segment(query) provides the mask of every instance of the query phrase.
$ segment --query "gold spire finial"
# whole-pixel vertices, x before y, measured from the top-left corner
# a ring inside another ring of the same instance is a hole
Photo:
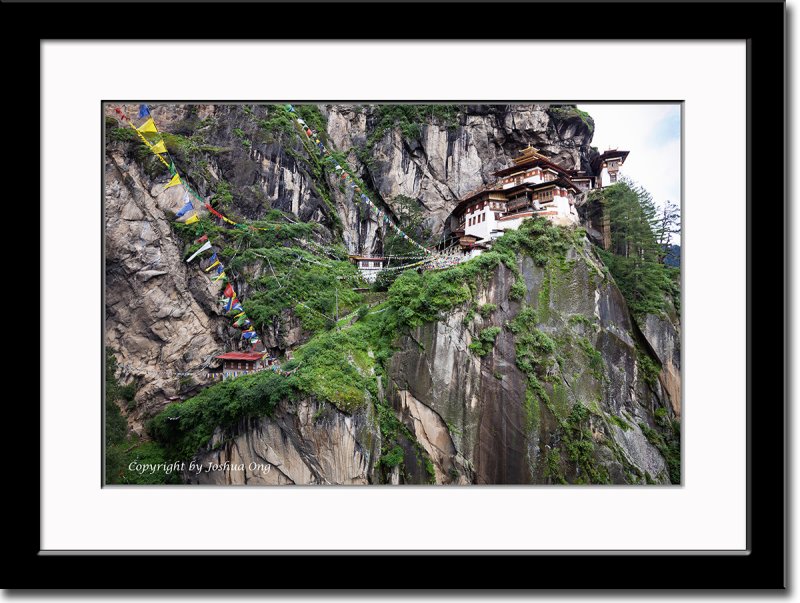
[[[519,151],[519,156],[513,159],[516,165],[525,161],[536,158],[542,158],[543,156],[539,153],[539,149],[535,148],[530,145]]]

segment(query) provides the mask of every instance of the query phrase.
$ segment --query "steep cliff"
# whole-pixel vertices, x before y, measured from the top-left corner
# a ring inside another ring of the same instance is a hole
[[[208,280],[187,269],[183,259],[183,243],[174,236],[165,212],[178,204],[181,195],[175,189],[165,190],[163,184],[153,184],[138,164],[116,149],[107,154],[105,177],[105,238],[106,344],[118,357],[121,381],[138,383],[137,405],[128,417],[136,432],[142,432],[142,419],[154,413],[171,397],[192,392],[203,382],[203,369],[224,344],[227,322],[218,317],[214,293]]]
[[[194,458],[197,469],[186,469],[184,476],[187,483],[226,485],[283,485],[287,484],[364,485],[372,480],[380,450],[380,432],[375,426],[372,405],[365,405],[353,414],[343,414],[325,402],[302,400],[296,403],[282,403],[272,418],[253,418],[244,420],[230,430],[217,429],[208,449]]]
[[[209,384],[205,376],[217,353],[238,347],[238,333],[218,311],[216,285],[185,258],[196,246],[192,229],[173,223],[173,211],[182,204],[177,189],[166,189],[163,170],[108,108],[106,127],[106,344],[119,360],[119,381],[138,384],[135,401],[129,406],[128,425],[143,435],[146,421],[164,409],[154,432],[170,454],[221,470],[183,474],[188,483],[248,484],[479,483],[667,483],[679,480],[680,330],[676,313],[631,319],[625,301],[600,260],[580,232],[526,229],[492,256],[437,274],[404,273],[379,305],[353,290],[358,275],[346,261],[346,253],[381,253],[386,235],[381,224],[352,201],[352,194],[309,150],[277,106],[171,105],[151,108],[177,167],[200,196],[239,221],[276,226],[269,234],[226,228],[204,218],[227,265],[236,267],[236,287],[267,348],[278,354],[294,348],[297,359],[283,366],[295,372],[283,382],[292,394],[261,404],[257,386],[246,380],[218,395],[190,398]],[[593,121],[574,108],[539,106],[332,106],[302,106],[302,115],[357,172],[383,209],[400,215],[404,199],[417,203],[429,241],[435,242],[459,197],[485,183],[521,149],[531,144],[568,167],[590,168]],[[441,282],[446,280],[451,294],[431,302],[429,295]],[[350,313],[352,318],[331,331],[337,317]],[[369,302],[373,306],[367,315],[354,312]],[[432,305],[416,309],[419,299]]]
[[[181,205],[178,189],[164,190],[164,170],[117,115],[113,106],[106,106],[106,185],[107,322],[108,346],[119,356],[122,381],[142,383],[137,398],[139,409],[151,412],[168,398],[192,392],[214,352],[234,346],[235,337],[213,307],[212,287],[181,261],[191,240],[180,237],[170,225],[171,214]],[[330,106],[306,106],[304,114],[374,189],[374,195],[389,211],[400,194],[418,201],[434,238],[460,195],[488,181],[492,172],[509,164],[518,150],[532,143],[570,165],[588,164],[593,123],[573,112],[536,105],[447,107],[447,111],[421,109],[410,113],[401,106]],[[348,252],[381,252],[384,233],[376,218],[361,211],[347,191],[317,163],[278,106],[257,105],[156,105],[150,108],[179,170],[202,197],[243,220],[264,218],[271,210],[279,210],[301,222],[316,224],[311,243],[329,244],[342,239]],[[260,328],[269,348],[288,349],[307,339],[309,335],[288,303],[279,317]],[[261,260],[244,267],[247,278],[237,284],[245,297],[265,269]],[[126,113],[136,114],[137,105],[119,105]]]
[[[529,256],[520,258],[518,277],[504,265],[498,266],[484,285],[477,290],[473,300],[449,312],[439,320],[416,327],[400,338],[399,350],[391,357],[389,399],[409,428],[415,431],[442,475],[451,473],[456,460],[467,467],[466,480],[486,484],[511,483],[670,483],[666,458],[648,438],[648,430],[661,430],[656,416],[674,418],[669,394],[653,372],[653,359],[640,347],[623,298],[586,242],[570,247],[562,263],[552,259],[542,267]],[[520,276],[525,282],[525,295],[515,300],[511,289]],[[675,333],[667,320],[658,328],[654,322],[652,332]],[[490,332],[491,340],[481,335]]]

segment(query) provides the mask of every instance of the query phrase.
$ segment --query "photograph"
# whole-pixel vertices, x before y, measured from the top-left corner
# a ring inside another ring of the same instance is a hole
[[[278,100],[245,102],[133,100],[102,102],[103,286],[103,485],[233,486],[330,485],[597,487],[601,486],[682,486],[682,102],[503,101],[475,103]]]

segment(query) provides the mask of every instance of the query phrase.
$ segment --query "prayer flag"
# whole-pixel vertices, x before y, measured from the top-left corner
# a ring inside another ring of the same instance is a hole
[[[206,207],[211,213],[220,218],[224,220],[226,219],[224,215],[223,215],[217,211],[208,203],[206,203]]]
[[[228,284],[224,291],[224,296],[230,298],[231,298],[235,297],[235,293],[233,288],[232,285]]]
[[[150,115],[150,112],[146,104],[140,104],[138,117],[143,118]]]
[[[193,204],[189,200],[175,215],[175,217],[178,218],[182,217],[185,214],[193,209]]]
[[[196,214],[194,214],[185,221],[184,224],[191,224],[195,223],[199,221],[199,216]]]
[[[210,241],[208,241],[202,246],[193,254],[186,260],[187,263],[192,261],[194,259],[201,253],[204,251],[211,249],[211,245]]]
[[[205,234],[194,241],[196,242],[194,243],[199,243],[204,242],[208,240],[208,236],[209,235]]]
[[[163,140],[162,140],[157,143],[151,147],[151,150],[155,153],[166,153],[167,151]]]
[[[175,186],[181,184],[181,180],[178,174],[175,174],[167,184],[164,190],[165,190],[173,186]]]
[[[212,264],[205,269],[205,272],[209,272],[210,270],[216,266],[220,265],[220,264],[219,260],[215,260]]]
[[[158,131],[155,125],[154,121],[151,116],[144,124],[137,128],[137,131],[141,133],[154,133]]]

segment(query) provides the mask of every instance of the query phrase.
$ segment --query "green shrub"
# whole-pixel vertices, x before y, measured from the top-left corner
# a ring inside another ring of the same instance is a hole
[[[290,397],[292,393],[287,378],[270,371],[264,371],[221,382],[203,390],[196,396],[183,402],[177,402],[169,405],[148,423],[148,432],[177,458],[188,459],[209,442],[217,427],[227,428],[233,426],[242,419],[249,417],[269,416],[280,401]]]
[[[527,292],[527,290],[524,279],[520,278],[517,278],[512,285],[509,292],[509,298],[513,300],[522,300]]]
[[[637,359],[636,357],[637,366],[645,382],[654,388],[658,382],[658,378],[662,368],[641,348],[637,347]]]
[[[391,129],[398,128],[405,139],[419,138],[421,134],[421,127],[424,123],[433,122],[441,123],[449,129],[458,127],[459,106],[440,104],[433,105],[405,104],[396,105],[385,104],[373,106],[373,114],[376,119],[376,123],[373,130],[367,138],[367,148],[372,149],[377,142]]]
[[[601,381],[607,380],[605,373],[605,363],[602,355],[586,337],[580,337],[576,340],[578,345],[584,353],[588,363],[589,372],[597,379]]]
[[[404,450],[398,445],[394,445],[390,451],[380,457],[380,463],[387,468],[392,468],[401,464],[404,459]]]
[[[109,139],[113,141],[124,142],[134,142],[137,140],[137,136],[135,132],[132,128],[122,127],[114,127],[107,130]]]
[[[481,357],[486,356],[493,348],[497,336],[501,331],[501,327],[493,326],[482,330],[476,340],[469,344],[469,349],[477,355]]]
[[[486,303],[479,307],[478,311],[483,318],[487,318],[497,309],[497,305],[492,303]]]
[[[672,484],[681,484],[681,454],[680,435],[679,431],[670,430],[664,434],[660,433],[643,423],[639,423],[639,426],[648,441],[657,448],[664,458],[667,464],[669,479]]]
[[[608,414],[607,418],[609,422],[619,427],[625,431],[628,431],[632,429],[631,425],[624,420],[623,418],[616,415]]]

